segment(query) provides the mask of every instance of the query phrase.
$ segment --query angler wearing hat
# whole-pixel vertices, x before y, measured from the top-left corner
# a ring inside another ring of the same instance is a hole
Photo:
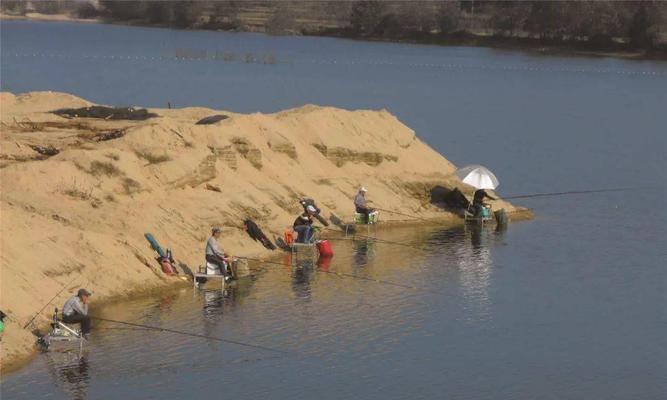
[[[231,278],[226,266],[226,259],[228,255],[224,253],[224,251],[219,248],[217,240],[221,234],[221,230],[218,226],[211,229],[212,235],[207,241],[205,253],[205,257],[206,261],[216,265],[220,268],[221,273],[227,277]]]
[[[89,299],[92,293],[83,288],[78,290],[76,295],[69,298],[62,308],[62,320],[63,322],[72,324],[79,323],[81,327],[81,332],[86,339],[89,334],[91,329],[91,321],[88,315],[88,307]]]
[[[363,185],[359,189],[357,194],[354,199],[355,208],[357,213],[364,215],[364,223],[368,223],[369,219],[369,215],[375,210],[368,207],[366,197],[365,199],[365,194],[367,190]]]
[[[297,217],[293,224],[293,228],[296,233],[297,231],[297,236],[296,243],[308,243],[311,241],[313,234],[312,223],[313,225],[313,216],[317,211],[314,206],[308,205],[303,213]]]

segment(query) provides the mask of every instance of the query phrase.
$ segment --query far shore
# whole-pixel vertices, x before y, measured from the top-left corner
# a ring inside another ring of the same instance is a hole
[[[430,38],[426,39],[408,38],[398,40],[373,37],[361,37],[351,34],[344,29],[336,29],[328,31],[310,32],[299,35],[306,36],[325,37],[374,42],[432,45],[448,47],[476,47],[525,52],[534,54],[569,57],[602,57],[632,60],[667,60],[667,52],[656,52],[636,51],[621,49],[596,49],[584,44],[568,43],[549,43],[536,39],[509,37],[501,37],[471,34],[454,38],[438,39]],[[48,22],[66,22],[89,23],[136,26],[179,30],[171,26],[157,24],[133,23],[111,21],[99,18],[84,19],[65,14],[52,14],[28,13],[24,15],[12,15],[0,12],[0,20],[24,20]],[[243,32],[268,33],[254,30],[244,30]],[[210,30],[201,28],[185,29],[188,30]]]

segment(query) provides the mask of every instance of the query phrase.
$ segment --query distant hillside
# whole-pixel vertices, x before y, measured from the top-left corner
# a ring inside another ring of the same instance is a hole
[[[496,47],[542,48],[546,46],[558,49],[609,52],[631,52],[654,57],[667,57],[667,2],[657,1],[404,1],[253,1],[152,1],[81,0],[75,1],[2,1],[1,6],[4,15],[24,15],[28,13],[55,14],[68,14],[76,18],[97,19],[105,22],[192,29],[250,31],[282,34],[333,36],[372,40],[401,41],[447,45],[474,45]]]

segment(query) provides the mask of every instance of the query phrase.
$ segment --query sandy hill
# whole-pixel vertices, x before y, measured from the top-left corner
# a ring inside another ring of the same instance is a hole
[[[158,117],[137,121],[90,118],[64,118],[49,112],[56,109],[86,107],[92,103],[64,93],[35,92],[16,96],[10,93],[0,94],[2,132],[0,137],[1,217],[1,309],[11,317],[2,342],[2,362],[15,360],[17,356],[29,354],[34,338],[21,327],[64,286],[68,286],[35,322],[43,327],[54,305],[59,305],[78,287],[84,286],[94,291],[96,303],[102,298],[165,285],[177,279],[163,276],[143,235],[151,231],[163,246],[172,248],[177,261],[194,269],[202,262],[203,245],[213,224],[223,226],[222,247],[233,254],[262,255],[269,253],[242,231],[243,218],[252,217],[269,236],[280,236],[301,209],[296,199],[304,195],[315,198],[327,217],[332,212],[348,220],[353,215],[352,198],[361,183],[369,189],[368,196],[377,206],[430,219],[452,219],[452,215],[431,204],[429,190],[436,185],[465,187],[452,175],[456,167],[417,138],[414,132],[387,111],[352,111],[310,105],[278,113],[244,115],[202,108],[148,110]],[[194,125],[200,118],[221,113],[229,118],[212,125]],[[398,215],[382,214],[383,221],[406,219]],[[511,205],[500,201],[494,206],[516,211]]]

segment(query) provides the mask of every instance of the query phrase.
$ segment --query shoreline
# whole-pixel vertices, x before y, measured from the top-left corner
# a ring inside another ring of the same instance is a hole
[[[335,214],[347,222],[353,219],[352,199],[360,186],[369,187],[372,202],[400,214],[382,213],[380,228],[431,222],[445,227],[463,223],[460,217],[440,207],[444,193],[457,189],[471,196],[473,190],[455,175],[456,167],[443,156],[418,138],[416,133],[386,110],[347,110],[310,104],[269,114],[242,114],[199,107],[132,110],[98,107],[111,115],[92,111],[95,104],[70,94],[55,92],[31,92],[16,95],[2,91],[0,146],[0,211],[4,218],[0,227],[3,249],[0,303],[9,320],[2,341],[2,369],[33,353],[35,337],[22,327],[42,308],[46,309],[35,319],[34,326],[47,327],[50,320],[47,302],[58,307],[81,286],[94,292],[96,302],[182,283],[178,277],[165,276],[144,236],[150,231],[164,248],[172,248],[182,277],[202,265],[202,250],[212,226],[222,226],[223,245],[232,255],[265,258],[271,251],[247,236],[242,222],[250,217],[270,238],[282,237],[284,231],[302,211],[298,198],[314,198],[326,215]],[[493,209],[505,209],[513,220],[531,217],[530,211],[499,199],[490,201]],[[213,124],[199,124],[201,119],[220,114],[223,118]],[[25,252],[33,243],[40,243],[39,252]],[[399,214],[413,215],[416,220],[408,221]],[[74,113],[53,113],[65,109],[75,109]],[[46,264],[41,254],[50,254]]]
[[[180,287],[189,289],[191,285],[190,277],[181,275],[177,277],[165,279],[162,285],[151,287],[138,287],[126,293],[112,295],[96,299],[91,308],[91,314],[95,315],[95,311],[114,305],[123,303],[132,298],[149,298],[162,294],[166,291],[176,290]],[[449,229],[462,226],[466,223],[460,218],[447,215],[440,218],[433,218],[425,221],[415,220],[392,221],[387,223],[380,223],[376,226],[377,230],[384,231],[399,228],[408,228],[418,226],[433,228]],[[22,355],[5,360],[2,364],[3,379],[9,374],[15,373],[25,367],[39,355],[38,346],[34,345]],[[511,222],[522,222],[534,219],[534,213],[528,208],[518,208],[517,210],[507,214]],[[284,253],[275,254],[267,252],[264,256],[255,256],[262,261],[271,261],[280,258]],[[48,327],[48,321],[34,328],[44,332]],[[47,306],[40,316],[48,313],[49,307]],[[58,306],[51,303],[51,308]],[[256,266],[262,263],[253,262]],[[343,235],[342,230],[339,234]]]
[[[513,51],[536,55],[550,56],[577,57],[612,58],[624,60],[651,61],[667,61],[667,51],[652,52],[623,49],[620,45],[616,48],[595,49],[583,42],[556,42],[530,38],[490,36],[469,33],[453,37],[428,37],[424,39],[412,38],[389,39],[380,37],[364,37],[348,34],[345,28],[339,28],[319,31],[307,32],[300,34],[274,35],[264,32],[250,29],[244,30],[227,30],[199,28],[176,28],[167,25],[111,21],[100,18],[83,19],[64,14],[56,14],[52,15],[35,13],[30,13],[23,16],[0,13],[0,20],[17,20],[47,22],[67,22],[93,24],[102,24],[175,30],[248,33],[259,33],[270,36],[294,36],[330,38],[367,42],[425,45],[429,45],[441,47],[471,47],[505,51]]]

